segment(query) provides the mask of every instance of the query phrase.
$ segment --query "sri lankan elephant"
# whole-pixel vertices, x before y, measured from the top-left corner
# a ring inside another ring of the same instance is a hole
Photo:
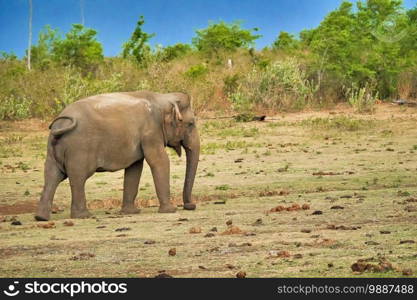
[[[182,146],[186,153],[186,171],[183,192],[184,210],[194,210],[197,206],[192,202],[191,195],[199,159],[200,143],[194,114],[191,108],[189,95],[181,93],[170,93],[164,94],[145,91],[102,94],[82,99],[68,105],[51,124],[48,141],[44,175],[44,186],[35,217],[38,221],[49,220],[54,194],[59,183],[68,177],[72,194],[71,218],[86,218],[91,216],[86,206],[85,181],[96,172],[111,172],[124,169],[124,188],[121,212],[131,214],[141,211],[134,205],[145,158],[150,167],[160,205],[159,212],[164,213],[176,212],[176,207],[170,203],[170,188],[169,184],[170,168],[168,155],[165,150],[166,146],[173,148],[180,157]]]

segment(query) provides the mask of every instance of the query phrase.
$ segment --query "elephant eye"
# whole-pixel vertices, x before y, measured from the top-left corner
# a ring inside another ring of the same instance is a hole
[[[194,126],[195,122],[194,121],[191,121],[188,123],[188,127],[190,127]]]

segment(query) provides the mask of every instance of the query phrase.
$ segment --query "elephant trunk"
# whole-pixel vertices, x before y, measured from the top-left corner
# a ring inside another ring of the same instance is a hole
[[[196,207],[195,203],[192,203],[191,195],[197,168],[198,166],[200,150],[200,141],[198,132],[196,128],[194,128],[191,133],[184,141],[183,146],[185,150],[186,154],[186,172],[183,191],[183,195],[184,209],[190,210],[194,210]]]

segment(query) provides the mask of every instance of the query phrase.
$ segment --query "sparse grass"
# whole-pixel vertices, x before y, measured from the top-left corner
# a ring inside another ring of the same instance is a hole
[[[325,118],[313,118],[301,121],[301,125],[315,129],[334,129],[350,131],[354,131],[372,129],[375,125],[375,121],[371,120],[358,119],[342,115],[344,116],[340,116]]]
[[[42,188],[46,130],[26,132],[12,123],[6,125],[1,122],[0,140],[13,135],[26,137],[9,140],[10,144],[0,144],[4,149],[20,148],[20,157],[10,150],[7,158],[2,158],[0,166],[0,219],[7,209],[7,222],[0,222],[0,274],[4,277],[153,277],[163,270],[175,277],[234,277],[241,269],[252,277],[402,277],[401,269],[410,268],[417,274],[416,243],[400,243],[407,240],[417,241],[416,211],[407,211],[407,207],[417,205],[411,200],[417,196],[417,163],[413,153],[417,131],[414,111],[401,114],[379,121],[352,119],[328,118],[319,115],[312,119],[291,121],[272,123],[242,123],[230,122],[227,126],[218,122],[201,123],[202,152],[193,197],[199,202],[197,211],[185,211],[180,208],[176,214],[158,214],[154,188],[150,169],[145,165],[138,197],[141,214],[129,216],[118,215],[122,197],[123,171],[112,173],[98,173],[88,180],[86,189],[88,204],[97,219],[73,220],[75,226],[65,226],[64,222],[69,218],[70,192],[68,180],[60,184],[53,204],[64,211],[51,215],[56,227],[49,229],[40,228],[33,220],[33,209]],[[355,274],[349,267],[359,259],[371,258],[378,259],[377,253],[386,258],[401,271]],[[172,155],[171,160],[171,183],[173,200],[180,205],[186,158]],[[309,204],[310,210],[266,212],[279,205],[289,207],[294,204]],[[225,135],[224,130],[255,129],[259,135],[250,137]],[[220,235],[229,227],[225,224],[228,220],[248,234]],[[274,257],[270,254],[287,250],[290,256],[286,258]],[[202,234],[189,234],[190,227],[201,227]],[[11,226],[12,215],[22,222],[21,226]],[[168,249],[177,248],[177,256],[168,256]],[[73,260],[82,253],[91,253],[82,260]],[[383,135],[381,130],[388,130],[396,134]],[[332,225],[345,227],[345,229],[332,229]],[[128,231],[115,231],[128,226]],[[209,231],[214,237],[204,237]],[[144,243],[153,239],[154,244]],[[312,214],[319,210],[323,214]],[[210,231],[214,226],[217,232]]]

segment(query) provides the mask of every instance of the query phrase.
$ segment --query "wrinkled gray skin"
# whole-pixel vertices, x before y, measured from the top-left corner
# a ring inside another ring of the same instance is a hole
[[[113,171],[125,169],[123,200],[121,212],[127,214],[140,213],[135,204],[144,158],[151,168],[156,191],[160,204],[159,213],[171,213],[177,210],[170,202],[170,188],[169,184],[170,168],[168,156],[164,148],[167,146],[175,149],[180,157],[182,146],[186,153],[186,171],[183,192],[184,209],[193,210],[197,207],[192,201],[191,194],[199,158],[200,143],[194,115],[191,109],[188,95],[181,93],[160,94],[146,91],[104,94],[90,97],[78,101],[66,107],[50,126],[51,131],[49,136],[45,166],[45,183],[36,214],[35,219],[40,221],[49,219],[54,195],[58,184],[68,177],[72,193],[71,218],[86,218],[91,216],[86,206],[85,181],[96,172]]]

